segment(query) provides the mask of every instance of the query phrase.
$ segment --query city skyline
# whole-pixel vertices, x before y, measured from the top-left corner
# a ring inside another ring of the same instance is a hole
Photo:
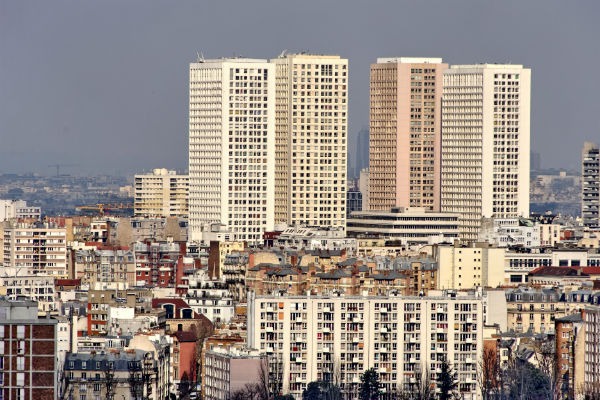
[[[230,4],[201,5],[186,2],[175,7],[158,4],[119,3],[119,14],[105,4],[73,4],[65,2],[33,3],[10,2],[0,6],[0,91],[0,130],[2,134],[0,173],[54,173],[54,164],[66,165],[60,171],[74,175],[99,173],[130,174],[158,167],[181,170],[187,167],[187,66],[198,55],[211,58],[235,55],[272,59],[283,51],[337,54],[350,60],[348,135],[353,148],[359,130],[368,124],[369,66],[379,57],[441,57],[449,64],[509,62],[526,65],[536,72],[532,85],[532,150],[541,154],[542,166],[579,170],[581,145],[595,138],[599,127],[594,118],[594,96],[600,83],[586,75],[586,67],[600,61],[592,40],[599,35],[593,20],[600,6],[592,2],[569,5],[556,2],[503,2],[502,6],[461,1],[433,6],[416,2],[378,7],[347,5],[344,9],[332,4],[319,4],[318,9],[296,4],[287,5],[262,1],[250,4],[236,4],[236,13],[230,13]],[[429,20],[432,28],[416,37],[408,34]]]

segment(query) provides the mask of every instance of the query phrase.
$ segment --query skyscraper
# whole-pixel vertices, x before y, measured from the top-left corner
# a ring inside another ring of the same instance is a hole
[[[338,56],[299,54],[281,55],[271,62],[275,65],[276,77],[276,151],[274,160],[277,166],[275,180],[275,222],[296,225],[330,226],[345,229],[346,201],[348,60]]]
[[[455,65],[444,72],[444,88],[442,104],[442,157],[441,180],[441,211],[461,213],[460,234],[463,239],[477,239],[482,217],[491,218],[513,218],[529,215],[530,121],[530,92],[531,70],[519,65],[482,64],[478,65]]]
[[[584,226],[589,227],[600,227],[600,150],[597,144],[585,141],[582,153],[582,217]]]
[[[370,146],[369,161],[370,181],[369,206],[371,210],[389,210],[393,207],[424,207],[430,210],[439,210],[440,144],[440,117],[443,74],[447,67],[440,58],[381,58],[371,66],[370,81]]]
[[[223,223],[234,235],[236,241],[262,242],[262,232],[273,229],[275,154],[275,81],[274,66],[266,60],[238,59],[203,60],[190,64],[189,113],[189,218],[190,240],[202,240],[202,232],[211,223]]]

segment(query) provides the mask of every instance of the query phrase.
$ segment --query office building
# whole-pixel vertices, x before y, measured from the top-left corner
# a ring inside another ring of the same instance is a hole
[[[38,306],[36,302],[29,300],[20,300],[16,301],[0,299],[0,398],[8,400],[15,399],[28,399],[53,400],[59,397],[58,389],[57,340],[57,320],[49,318],[38,319]]]
[[[600,227],[600,151],[598,145],[586,141],[582,153],[582,217],[584,226],[595,228]]]
[[[531,71],[521,65],[480,64],[476,65],[455,65],[444,71],[444,89],[442,103],[442,154],[441,183],[441,211],[461,213],[460,230],[461,239],[476,240],[480,229],[482,217],[507,219],[529,216],[530,90]]]
[[[134,216],[155,217],[188,217],[188,202],[189,180],[188,175],[183,175],[179,174],[175,171],[170,170],[164,169],[155,169],[150,174],[135,174],[135,187]]]
[[[275,144],[275,80],[274,65],[264,60],[238,58],[232,59],[203,60],[190,64],[189,111],[189,209],[189,236],[192,241],[203,240],[202,234],[204,230],[209,230],[212,223],[223,223],[233,234],[236,240],[258,243],[262,241],[262,232],[273,230],[274,220]]]
[[[379,58],[376,64],[371,65],[370,82],[370,153],[369,160],[370,182],[369,205],[371,210],[388,210],[394,207],[424,207],[429,210],[440,211],[439,183],[440,177],[440,125],[443,73],[449,65],[442,63],[442,58],[402,58]]]
[[[302,54],[281,55],[272,61],[276,69],[276,143],[275,162],[277,166],[275,178],[275,222],[293,225],[304,225],[345,228],[346,187],[348,87],[348,60],[337,56]]]
[[[434,382],[438,376],[443,359],[450,361],[457,372],[458,388],[462,399],[476,399],[478,394],[476,365],[482,353],[483,341],[484,302],[482,296],[453,293],[429,293],[429,297],[398,297],[394,296],[372,297],[336,295],[326,296],[256,296],[251,292],[248,297],[248,345],[268,354],[271,377],[281,385],[281,391],[300,398],[309,381],[332,381],[335,373],[345,398],[357,398],[361,374],[371,367],[377,371],[383,393],[391,393],[398,389],[408,389],[416,383],[421,372],[427,373]]]

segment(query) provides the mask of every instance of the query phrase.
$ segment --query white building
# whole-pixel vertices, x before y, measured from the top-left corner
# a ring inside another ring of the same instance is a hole
[[[400,241],[404,244],[411,245],[424,245],[431,244],[433,239],[451,242],[458,238],[458,228],[459,214],[434,212],[427,210],[423,207],[395,207],[388,211],[367,211],[353,212],[347,222],[347,229],[348,235],[353,237],[370,236],[377,236]]]
[[[487,219],[483,218],[482,228],[479,234],[479,241],[484,241],[498,247],[506,247],[521,246],[529,248],[536,247],[540,247],[541,243],[540,235],[543,225],[537,223],[531,220],[523,218],[499,219]]]
[[[600,227],[600,150],[597,144],[586,142],[582,152],[582,216],[584,226],[591,227]]]
[[[510,218],[525,217],[529,216],[530,112],[530,90],[531,70],[519,65],[482,64],[478,65],[455,65],[444,71],[444,92],[442,102],[442,140],[441,211],[461,213],[461,238],[476,240],[480,229],[481,218]]]
[[[290,225],[304,225],[345,228],[346,208],[346,192],[348,60],[337,56],[302,54],[281,55],[272,61],[276,68],[276,132],[275,223],[286,223]]]
[[[170,170],[164,169],[154,169],[152,173],[146,174],[135,174],[134,216],[157,217],[188,217],[188,212],[189,176],[179,174],[175,171]]]
[[[248,345],[269,354],[270,370],[282,384],[282,391],[299,398],[309,382],[331,380],[334,373],[339,373],[340,384],[345,398],[357,398],[361,373],[370,368],[376,368],[383,391],[389,393],[403,385],[409,386],[416,382],[419,371],[426,371],[435,382],[442,360],[447,359],[458,373],[459,390],[464,399],[475,399],[478,393],[476,365],[483,349],[484,302],[482,296],[439,292],[438,296],[422,297],[362,297],[356,296],[298,297],[255,296],[252,292],[248,297]]]
[[[27,206],[26,201],[20,200],[0,200],[0,222],[12,219],[20,219],[24,218],[35,219],[39,220],[41,215],[41,208],[39,207]]]
[[[190,239],[196,241],[202,240],[202,229],[215,222],[224,224],[234,235],[236,240],[255,242],[262,241],[262,232],[273,230],[274,220],[275,144],[275,82],[274,65],[264,60],[239,58],[235,59],[201,60],[190,64],[189,111],[189,174],[190,178],[189,199],[190,216],[189,231]]]

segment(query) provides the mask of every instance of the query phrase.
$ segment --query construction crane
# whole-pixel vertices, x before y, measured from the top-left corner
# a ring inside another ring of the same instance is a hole
[[[99,203],[94,205],[87,205],[77,206],[76,209],[77,212],[83,212],[87,211],[90,212],[94,212],[103,217],[107,212],[118,210],[122,210],[122,212],[129,209],[133,210],[134,207],[132,203],[119,203],[109,204]]]
[[[56,168],[56,177],[59,177],[60,175],[60,168],[63,167],[75,167],[79,165],[77,164],[53,164],[48,166],[49,169],[51,167]]]

